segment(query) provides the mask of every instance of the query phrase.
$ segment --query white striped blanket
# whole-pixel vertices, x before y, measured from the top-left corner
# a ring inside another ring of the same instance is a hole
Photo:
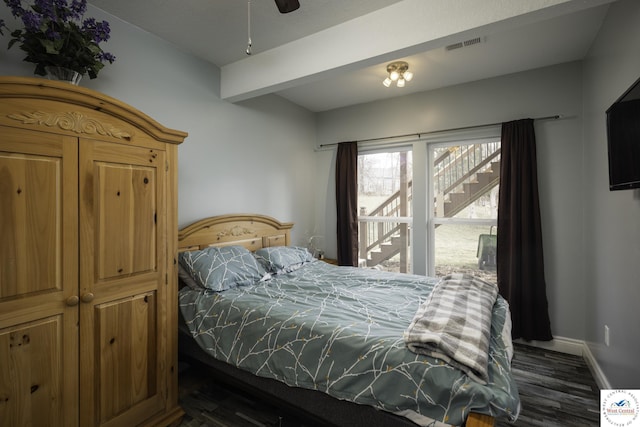
[[[492,309],[498,294],[498,289],[496,285],[467,274],[455,274],[445,277],[436,284],[430,296],[419,307],[409,327],[404,333],[404,340],[409,350],[413,352],[439,358],[462,370],[479,383],[486,384],[488,380],[487,370]]]

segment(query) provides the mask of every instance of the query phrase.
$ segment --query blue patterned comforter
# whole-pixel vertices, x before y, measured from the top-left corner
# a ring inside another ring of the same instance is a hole
[[[389,273],[375,270],[333,266],[316,260],[291,273],[275,275],[271,280],[218,292],[182,288],[179,296],[181,312],[194,338],[204,350],[214,357],[260,376],[276,379],[292,386],[317,390],[338,398],[372,406],[407,417],[420,425],[461,425],[470,411],[515,421],[520,407],[517,389],[509,369],[512,352],[508,304],[499,296],[493,308],[489,352],[488,382],[484,386],[442,360],[409,352],[402,335],[411,322],[420,304],[427,298],[438,279],[414,275]]]

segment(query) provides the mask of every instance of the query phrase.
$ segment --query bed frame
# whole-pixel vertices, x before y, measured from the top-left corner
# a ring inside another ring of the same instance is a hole
[[[180,358],[205,364],[216,379],[231,386],[244,391],[317,425],[384,427],[417,427],[414,423],[402,417],[371,407],[337,399],[318,391],[290,387],[273,379],[259,377],[213,358],[204,352],[182,327],[179,339],[179,350]],[[252,251],[265,247],[291,245],[290,233],[294,224],[281,222],[271,217],[255,214],[239,214],[218,216],[202,219],[178,231],[178,251],[202,249],[213,246],[241,245]],[[496,419],[486,415],[471,413],[466,422],[466,427],[493,427]]]

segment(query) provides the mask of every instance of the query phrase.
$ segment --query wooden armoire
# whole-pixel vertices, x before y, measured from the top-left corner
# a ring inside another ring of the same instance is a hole
[[[36,78],[0,77],[0,426],[165,426],[179,423],[183,413],[178,405],[177,368],[177,147],[188,134],[166,128],[134,108],[98,92],[66,83]]]

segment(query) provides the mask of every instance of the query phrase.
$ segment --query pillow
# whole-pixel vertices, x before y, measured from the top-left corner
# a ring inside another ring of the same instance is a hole
[[[266,270],[246,248],[239,246],[229,246],[225,247],[210,247],[202,250],[183,252],[179,256],[179,262],[199,286],[214,291],[223,291],[238,286],[250,285],[268,277]]]
[[[307,263],[316,260],[306,248],[300,247],[295,247],[280,246],[274,247],[261,248],[253,254],[268,271],[275,274],[288,273],[296,270]]]
[[[192,289],[196,290],[200,290],[204,289],[199,283],[195,281],[179,261],[178,266],[178,274],[179,282],[187,286]]]

